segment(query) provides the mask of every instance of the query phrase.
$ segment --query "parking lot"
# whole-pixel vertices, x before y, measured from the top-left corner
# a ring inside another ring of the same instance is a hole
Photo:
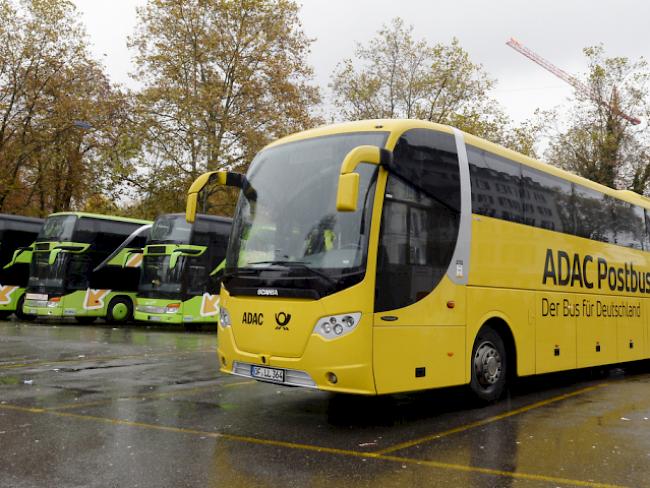
[[[315,486],[450,486],[495,487],[518,486],[649,486],[650,474],[650,366],[641,363],[629,368],[548,376],[520,381],[503,401],[491,406],[477,406],[462,388],[378,398],[349,397],[311,390],[280,387],[219,374],[215,357],[216,331],[193,333],[159,328],[29,324],[9,321],[0,323],[0,487],[50,487]]]

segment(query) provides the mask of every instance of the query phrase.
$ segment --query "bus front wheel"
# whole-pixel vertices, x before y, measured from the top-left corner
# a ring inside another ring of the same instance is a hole
[[[19,299],[17,303],[17,307],[15,311],[15,314],[18,319],[22,321],[34,321],[37,317],[36,315],[28,314],[24,312],[23,308],[25,299],[24,293]]]
[[[131,300],[125,297],[115,297],[109,304],[107,312],[106,320],[111,323],[125,323],[133,318],[133,306]]]
[[[491,328],[487,327],[481,330],[477,336],[473,347],[471,361],[471,374],[470,387],[474,393],[480,400],[488,402],[494,401],[500,398],[506,386],[507,370],[507,360],[506,353],[503,341],[499,334]]]

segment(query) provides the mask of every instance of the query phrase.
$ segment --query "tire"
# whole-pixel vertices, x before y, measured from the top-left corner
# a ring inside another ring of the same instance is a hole
[[[9,317],[13,312],[11,311],[2,310],[1,312],[0,310],[0,320],[7,320]]]
[[[119,324],[127,323],[133,319],[133,305],[131,300],[127,297],[115,297],[110,302],[107,310],[106,321],[110,323]]]
[[[76,316],[75,319],[79,324],[84,324],[86,325],[94,323],[97,318],[98,317],[88,316]]]
[[[504,392],[507,381],[508,367],[506,352],[503,341],[499,334],[490,327],[482,328],[477,336],[473,346],[470,366],[471,372],[470,388],[481,401],[490,402],[498,400]]]
[[[21,321],[32,321],[36,320],[37,316],[36,315],[28,314],[23,311],[23,307],[25,299],[25,293],[19,299],[17,303],[17,307],[14,313],[15,313],[16,317]]]

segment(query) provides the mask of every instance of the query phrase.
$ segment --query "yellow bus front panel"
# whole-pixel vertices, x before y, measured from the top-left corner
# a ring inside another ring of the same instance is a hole
[[[375,394],[375,385],[372,369],[373,319],[369,304],[364,302],[366,285],[362,283],[342,294],[329,296],[319,300],[309,300],[243,297],[230,296],[226,291],[222,291],[221,305],[230,316],[231,325],[224,327],[222,322],[219,328],[218,355],[222,364],[223,371],[252,377],[250,368],[254,366],[285,369],[296,374],[304,373],[309,377],[299,386],[313,386],[321,389],[363,394]],[[334,316],[348,316],[359,316],[359,320],[351,330],[345,330],[340,337],[325,338],[314,331]],[[243,369],[233,371],[234,366]]]

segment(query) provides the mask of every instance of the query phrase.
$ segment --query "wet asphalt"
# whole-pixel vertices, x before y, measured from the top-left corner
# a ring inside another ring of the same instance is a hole
[[[0,487],[440,487],[555,487],[650,486],[650,364],[646,362],[602,371],[591,370],[520,380],[502,401],[488,406],[477,404],[463,387],[387,397],[352,397],[304,389],[286,388],[221,374],[217,370],[215,329],[189,333],[182,330],[136,326],[115,328],[107,325],[37,324],[0,321]]]

